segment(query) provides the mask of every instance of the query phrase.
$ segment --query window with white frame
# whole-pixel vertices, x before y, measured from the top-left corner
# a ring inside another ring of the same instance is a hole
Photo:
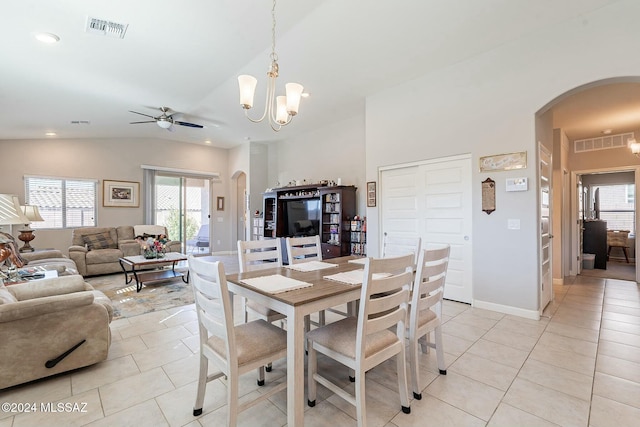
[[[635,233],[635,185],[631,184],[614,184],[612,185],[598,185],[599,191],[600,219],[607,221],[607,230],[628,230]]]
[[[26,176],[25,181],[25,203],[37,206],[44,221],[38,222],[33,222],[30,226],[35,229],[52,228],[72,228],[96,225],[97,199],[97,180]]]

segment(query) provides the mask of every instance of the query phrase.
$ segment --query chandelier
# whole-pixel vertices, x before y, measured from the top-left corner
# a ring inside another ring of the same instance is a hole
[[[640,143],[639,143],[634,139],[636,138],[631,138],[627,140],[627,142],[628,146],[632,153],[636,156],[640,157]]]
[[[255,119],[249,116],[248,111],[253,105],[255,91],[257,83],[257,79],[250,75],[240,75],[238,78],[240,94],[240,103],[245,112],[245,116],[252,122],[257,123],[262,121],[267,118],[272,129],[277,132],[284,126],[290,123],[292,119],[298,112],[299,105],[303,90],[303,86],[297,83],[287,83],[285,86],[286,92],[286,96],[275,96],[275,90],[276,80],[278,76],[279,68],[277,61],[278,57],[275,51],[275,29],[276,23],[275,12],[276,0],[274,0],[272,10],[272,50],[270,55],[271,63],[267,75],[268,80],[265,107],[262,117]]]

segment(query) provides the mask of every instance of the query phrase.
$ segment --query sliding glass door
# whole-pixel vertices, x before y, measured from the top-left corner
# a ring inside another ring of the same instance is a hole
[[[155,176],[154,194],[155,192],[154,220],[155,224],[166,226],[170,240],[181,240],[184,253],[210,253],[210,226],[211,179],[202,177],[168,174],[157,172]]]

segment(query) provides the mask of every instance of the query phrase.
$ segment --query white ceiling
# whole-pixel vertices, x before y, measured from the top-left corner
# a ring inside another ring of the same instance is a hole
[[[252,124],[245,119],[238,100],[236,75],[247,73],[258,77],[255,114],[261,114],[271,41],[271,2],[267,0],[191,0],[183,2],[108,0],[23,0],[3,3],[2,43],[0,47],[0,139],[41,139],[49,130],[57,133],[56,138],[158,138],[197,143],[209,140],[214,146],[231,147],[249,140],[269,141],[304,132],[350,115],[361,113],[368,95],[481,53],[551,25],[578,17],[617,0],[406,0],[397,2],[361,0],[280,0],[277,5],[276,51],[280,57],[279,93],[287,80],[302,83],[311,97],[304,99],[293,123],[276,135],[266,123]],[[623,127],[640,128],[640,122],[614,121],[631,108],[640,111],[638,84],[607,90],[596,90],[589,96],[568,100],[556,115],[556,124],[565,127],[571,139],[591,136],[610,126],[616,134]],[[162,105],[184,113],[182,120],[204,124],[204,130],[177,126],[175,132],[168,132],[151,123],[130,125],[144,117],[129,113],[129,109],[157,116]],[[84,32],[88,16],[130,25],[124,39],[104,37]],[[56,45],[45,45],[35,40],[32,33],[42,31],[53,33],[62,39]],[[70,124],[86,120],[90,124]],[[639,114],[625,114],[635,119]]]

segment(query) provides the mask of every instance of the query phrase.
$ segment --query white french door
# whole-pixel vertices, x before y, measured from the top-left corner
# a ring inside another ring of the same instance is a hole
[[[451,251],[444,298],[467,303],[472,303],[472,251],[471,242],[472,220],[472,168],[470,155],[465,155],[385,168],[380,169],[381,236],[386,232],[397,235],[418,236],[422,238],[423,245],[445,243],[451,245]]]

